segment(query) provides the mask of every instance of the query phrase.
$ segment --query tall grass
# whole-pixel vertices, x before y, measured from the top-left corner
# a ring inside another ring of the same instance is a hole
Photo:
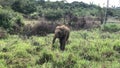
[[[53,34],[49,34],[49,35],[44,37],[40,37],[32,36],[32,38],[23,40],[17,36],[16,35],[12,35],[10,36],[6,39],[0,39],[0,68],[119,68],[120,66],[120,44],[120,36],[119,32],[117,33],[112,33],[100,31],[99,29],[96,29],[87,31],[89,30],[72,31],[69,40],[69,42],[66,46],[65,52],[60,50],[58,40],[56,40],[54,49],[53,50],[51,41],[52,43]]]
[[[107,23],[102,26],[102,30],[104,31],[115,32],[120,31],[120,24],[115,23],[111,23],[109,22]]]

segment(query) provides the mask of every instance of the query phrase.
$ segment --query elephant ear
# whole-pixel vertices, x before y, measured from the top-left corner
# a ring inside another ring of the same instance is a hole
[[[61,33],[60,34],[61,30],[60,29],[56,29],[55,32],[55,37],[59,38]]]

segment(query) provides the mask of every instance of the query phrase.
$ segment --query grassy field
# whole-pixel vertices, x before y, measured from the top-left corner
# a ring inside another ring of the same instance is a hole
[[[95,29],[91,30],[85,30],[75,31],[71,31],[71,36],[70,34],[69,42],[66,46],[66,48],[64,52],[59,49],[59,42],[57,39],[54,45],[56,47],[52,48],[52,47],[51,41],[52,43],[53,34],[49,34],[48,36],[43,37],[39,37],[33,36],[32,38],[28,39],[22,39],[15,35],[11,35],[6,39],[0,39],[0,68],[120,68],[120,32],[111,33],[107,32],[102,32],[102,31],[98,29]]]

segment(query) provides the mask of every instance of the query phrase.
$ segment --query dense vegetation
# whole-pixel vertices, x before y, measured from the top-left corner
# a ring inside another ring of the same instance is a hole
[[[8,9],[8,8],[13,10],[24,14],[27,15],[31,16],[33,18],[42,17],[40,16],[44,17],[45,16],[48,20],[49,16],[51,19],[53,15],[54,18],[56,18],[56,21],[60,16],[61,18],[65,16],[63,15],[67,15],[65,14],[69,15],[70,13],[76,16],[93,16],[98,17],[102,14],[104,13],[105,9],[100,7],[101,6],[94,5],[93,3],[89,4],[87,4],[83,2],[77,2],[75,1],[71,3],[65,3],[65,1],[59,1],[53,2],[42,0],[11,0],[13,1],[9,0],[5,1],[4,0],[0,0],[0,3],[1,7]],[[113,7],[108,9],[108,14],[109,16],[113,16],[120,17],[119,15],[119,11],[120,11],[119,7],[115,8]],[[64,16],[61,16],[62,15]]]
[[[60,22],[69,23],[67,24],[71,25],[70,23],[74,24],[79,17],[86,17],[99,18],[99,21],[100,19],[101,23],[103,23],[105,11],[105,7],[101,8],[102,7],[92,4],[94,3],[88,4],[87,4],[83,2],[79,2],[75,1],[71,3],[67,3],[64,1],[59,1],[53,2],[42,0],[10,0],[4,1],[6,0],[0,0],[0,16],[3,18],[0,18],[1,23],[0,23],[1,25],[0,26],[4,27],[5,29],[7,28],[5,27],[13,29],[11,28],[12,24],[10,23],[15,23],[19,21],[21,23],[23,23],[22,15],[24,18],[31,19],[37,19],[37,20],[41,18],[45,18],[46,20],[54,22],[54,21],[61,20]],[[119,11],[120,11],[119,7],[111,7],[110,9],[109,7],[107,14],[109,15],[107,16],[116,17],[114,18],[118,19],[120,18],[119,13],[120,15]],[[3,17],[4,14],[4,19]],[[14,19],[15,18],[17,19]],[[5,22],[7,23],[4,23]]]
[[[21,25],[19,24],[23,24],[22,19],[23,18],[19,13],[15,12],[14,12],[11,10],[0,9],[0,27],[4,27],[3,28],[11,30],[13,26],[17,25],[15,24]]]
[[[24,40],[15,35],[10,36],[6,39],[1,39],[0,42],[0,68],[39,68],[39,67],[44,68],[102,68],[119,68],[120,66],[120,41],[120,37],[119,32],[114,33],[104,32],[101,31],[97,29],[95,31],[95,29],[93,30],[89,30],[91,31],[85,30],[75,31],[71,32],[71,37],[70,35],[69,43],[66,45],[66,49],[63,53],[59,48],[58,39],[57,41],[54,48],[52,48],[52,46],[51,42],[53,34],[51,34],[45,37],[36,37],[34,36],[30,39],[24,39]]]
[[[94,3],[88,4],[87,4],[83,2],[77,2],[67,3],[63,0],[64,1],[59,1],[53,2],[42,0],[0,0],[0,68],[119,68],[120,66],[120,24],[115,22],[109,22],[105,24],[104,25],[104,21],[105,7],[101,8],[102,7],[92,4]],[[61,51],[59,48],[59,43],[58,39],[54,45],[54,48],[52,48],[52,42],[53,34],[49,34],[54,32],[54,30],[58,23],[63,23],[67,25],[71,28],[71,32],[69,42],[67,43],[65,51]],[[108,12],[107,13],[108,17],[113,17],[117,19],[118,21],[120,18],[120,7],[110,7],[112,8],[108,8]],[[40,22],[38,23],[31,21],[31,19],[36,21],[36,20]],[[29,20],[32,22],[27,22],[25,21]]]

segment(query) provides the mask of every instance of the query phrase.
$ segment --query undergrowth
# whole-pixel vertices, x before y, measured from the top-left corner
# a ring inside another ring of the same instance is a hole
[[[28,39],[24,39],[17,37],[19,36],[13,35],[10,36],[6,39],[0,39],[0,68],[119,68],[120,66],[120,34],[116,32],[115,33],[103,32],[97,29],[92,29],[94,30],[88,30],[72,31],[69,39],[69,43],[66,46],[66,47],[65,51],[61,51],[59,47],[59,40],[56,40],[54,49],[53,50],[51,41],[52,43],[53,34],[49,34],[48,36],[42,37],[38,37],[34,36]]]

